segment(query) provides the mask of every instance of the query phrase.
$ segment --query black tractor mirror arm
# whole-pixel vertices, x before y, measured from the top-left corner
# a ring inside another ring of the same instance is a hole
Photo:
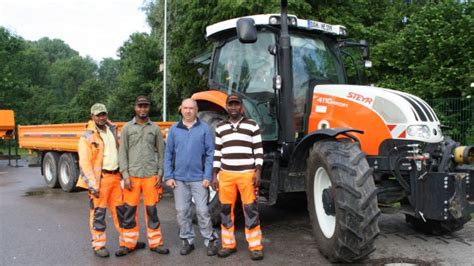
[[[340,40],[338,44],[339,48],[340,48],[361,47],[363,52],[362,56],[364,60],[369,60],[370,54],[369,49],[369,45],[367,41],[365,40],[361,40],[358,42],[357,42],[353,40],[347,39],[345,40]]]

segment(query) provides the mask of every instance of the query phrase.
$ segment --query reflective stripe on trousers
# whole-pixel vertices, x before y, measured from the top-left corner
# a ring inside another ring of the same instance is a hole
[[[143,203],[145,207],[145,220],[147,231],[147,236],[149,247],[152,248],[163,245],[163,240],[158,216],[156,208],[157,203],[160,201],[160,196],[163,190],[162,188],[157,189],[155,186],[157,179],[156,175],[149,177],[142,178],[134,177],[129,177],[132,184],[132,190],[130,191],[124,188],[124,220],[123,225],[125,244],[126,248],[134,249],[139,239],[139,233],[138,216],[137,212],[140,199],[140,193],[143,192]]]
[[[107,174],[105,173],[102,175],[98,199],[89,193],[90,205],[90,229],[92,237],[92,246],[95,250],[105,246],[106,240],[106,224],[105,222],[107,206],[113,218],[114,225],[119,235],[119,245],[124,245],[124,240],[122,235],[122,231],[117,214],[117,207],[122,206],[122,190],[120,184],[120,174]]]
[[[222,170],[219,173],[219,199],[222,205],[221,214],[221,239],[223,248],[236,248],[236,243],[234,233],[234,209],[238,191],[240,192],[245,218],[245,227],[246,239],[249,245],[249,250],[263,250],[262,240],[262,236],[257,205],[255,201],[254,187],[253,184],[254,171],[240,172],[229,172]]]

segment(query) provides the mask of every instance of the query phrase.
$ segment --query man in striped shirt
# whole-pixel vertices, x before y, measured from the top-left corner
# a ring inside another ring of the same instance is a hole
[[[232,94],[227,97],[226,106],[229,115],[228,119],[221,122],[216,126],[215,138],[215,148],[213,168],[213,185],[214,189],[219,191],[219,199],[222,206],[221,213],[221,235],[222,247],[218,252],[218,257],[227,257],[236,251],[236,242],[234,234],[234,209],[238,191],[240,192],[245,218],[245,232],[250,252],[250,256],[252,260],[259,260],[263,259],[263,255],[262,236],[256,199],[256,192],[260,184],[260,180],[263,161],[263,154],[262,141],[259,126],[254,120],[247,118],[242,115],[242,101],[239,95]]]

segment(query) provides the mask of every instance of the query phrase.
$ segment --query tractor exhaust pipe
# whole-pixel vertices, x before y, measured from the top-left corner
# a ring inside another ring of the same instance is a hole
[[[279,112],[281,126],[282,157],[286,162],[289,158],[293,151],[295,142],[294,108],[293,84],[292,67],[292,50],[288,28],[288,22],[287,18],[288,10],[288,2],[285,0],[281,0],[281,26],[278,51],[280,59],[278,67],[279,73],[281,76],[282,84],[279,102],[280,108],[278,109],[282,111]]]

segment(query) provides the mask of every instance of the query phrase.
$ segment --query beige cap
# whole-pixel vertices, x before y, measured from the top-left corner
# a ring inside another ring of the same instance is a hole
[[[97,115],[101,113],[107,113],[107,110],[105,105],[100,103],[95,103],[91,108],[91,114],[93,115]]]

